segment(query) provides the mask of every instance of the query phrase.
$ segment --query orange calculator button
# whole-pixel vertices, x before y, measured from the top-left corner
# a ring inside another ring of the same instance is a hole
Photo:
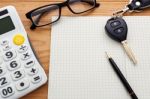
[[[24,36],[20,34],[18,34],[14,36],[13,41],[15,45],[19,45],[18,46],[23,44],[25,40]]]

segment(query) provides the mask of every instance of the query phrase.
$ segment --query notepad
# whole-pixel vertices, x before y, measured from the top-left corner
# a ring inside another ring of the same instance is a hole
[[[150,99],[150,17],[140,16],[124,17],[128,25],[129,29],[127,40],[129,44],[136,56],[138,60],[138,64],[135,66],[130,60],[124,50],[121,44],[113,40],[107,36],[104,29],[106,22],[110,17],[106,16],[98,16],[94,17],[62,17],[61,20],[52,26],[51,41],[50,67],[49,74],[49,86],[48,99],[130,99],[130,97],[119,79],[109,63],[107,57],[106,59],[105,51],[109,52],[116,62],[124,75],[139,98],[140,99]]]

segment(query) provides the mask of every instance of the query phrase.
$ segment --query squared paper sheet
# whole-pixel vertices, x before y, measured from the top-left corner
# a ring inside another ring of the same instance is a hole
[[[139,98],[140,99],[150,99],[150,17],[139,16],[137,17],[124,17],[127,22],[129,28],[128,37],[128,42],[135,54],[138,59],[138,65],[134,66],[124,51],[121,44],[109,38],[106,34],[104,28],[105,24],[109,17],[102,17],[62,17],[60,21],[52,26],[51,43],[51,52],[49,78],[49,93],[48,98],[51,99],[131,99],[120,81],[106,58],[105,51],[107,51],[111,54],[128,81]]]

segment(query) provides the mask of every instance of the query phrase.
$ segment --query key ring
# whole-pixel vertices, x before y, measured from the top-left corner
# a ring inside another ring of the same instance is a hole
[[[141,2],[138,0],[130,0],[129,4],[128,4],[121,10],[117,11],[113,13],[113,17],[123,17],[123,15],[127,12],[131,12],[129,13],[136,12],[141,12],[143,8],[145,8],[150,7],[150,1],[149,0],[141,1]]]
[[[127,12],[133,13],[132,12],[140,13],[142,10],[129,10],[129,8],[127,7],[121,10],[119,10],[113,13],[113,16],[116,17],[123,17],[123,15]]]
[[[125,9],[119,10],[113,13],[113,17],[123,17],[124,14],[128,11],[129,11],[129,8],[127,7],[123,8]]]

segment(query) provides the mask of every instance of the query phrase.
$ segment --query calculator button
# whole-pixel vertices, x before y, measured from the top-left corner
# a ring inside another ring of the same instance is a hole
[[[8,78],[4,77],[0,77],[0,88],[4,87],[10,83],[9,81],[10,81]]]
[[[14,60],[8,63],[7,64],[8,69],[11,70],[11,71],[19,68],[21,64],[19,60]]]
[[[37,83],[41,81],[42,77],[39,75],[35,75],[37,76],[33,76],[32,80],[31,78],[32,83],[36,84]]]
[[[19,53],[23,53],[23,52],[27,51],[28,47],[25,45],[21,45],[18,50]]]
[[[24,77],[25,75],[25,74],[24,70],[18,70],[14,72],[11,74],[13,80],[16,81]]]
[[[27,53],[24,53],[21,55],[21,59],[24,60],[26,60],[30,58],[31,56],[30,52],[25,52]]]
[[[28,68],[34,65],[36,63],[32,60],[29,61],[28,60],[25,64],[25,67]]]
[[[0,76],[4,75],[6,72],[6,68],[5,68],[2,66],[0,66]]]
[[[3,98],[6,98],[12,96],[15,92],[13,87],[12,86],[8,86],[6,87],[2,89],[1,89],[0,93]]]
[[[5,52],[4,56],[4,60],[7,61],[11,60],[16,57],[16,52],[12,50],[13,51],[9,51]]]
[[[19,92],[20,91],[24,90],[28,88],[29,88],[30,85],[29,80],[30,79],[24,79],[20,81],[18,83],[17,81],[16,88]]]
[[[23,44],[25,40],[24,36],[20,34],[18,34],[14,36],[13,41],[15,45],[19,45],[18,46]]]
[[[34,67],[28,69],[28,74],[32,76],[36,74],[37,74],[38,70],[38,68]]]
[[[4,46],[3,47],[3,51],[7,51],[11,49],[11,46],[10,45],[6,45]]]
[[[4,46],[10,43],[9,42],[8,40],[3,40],[1,43],[2,46]]]
[[[111,23],[111,25],[112,27],[116,27],[120,25],[121,24],[120,21],[115,21]]]

